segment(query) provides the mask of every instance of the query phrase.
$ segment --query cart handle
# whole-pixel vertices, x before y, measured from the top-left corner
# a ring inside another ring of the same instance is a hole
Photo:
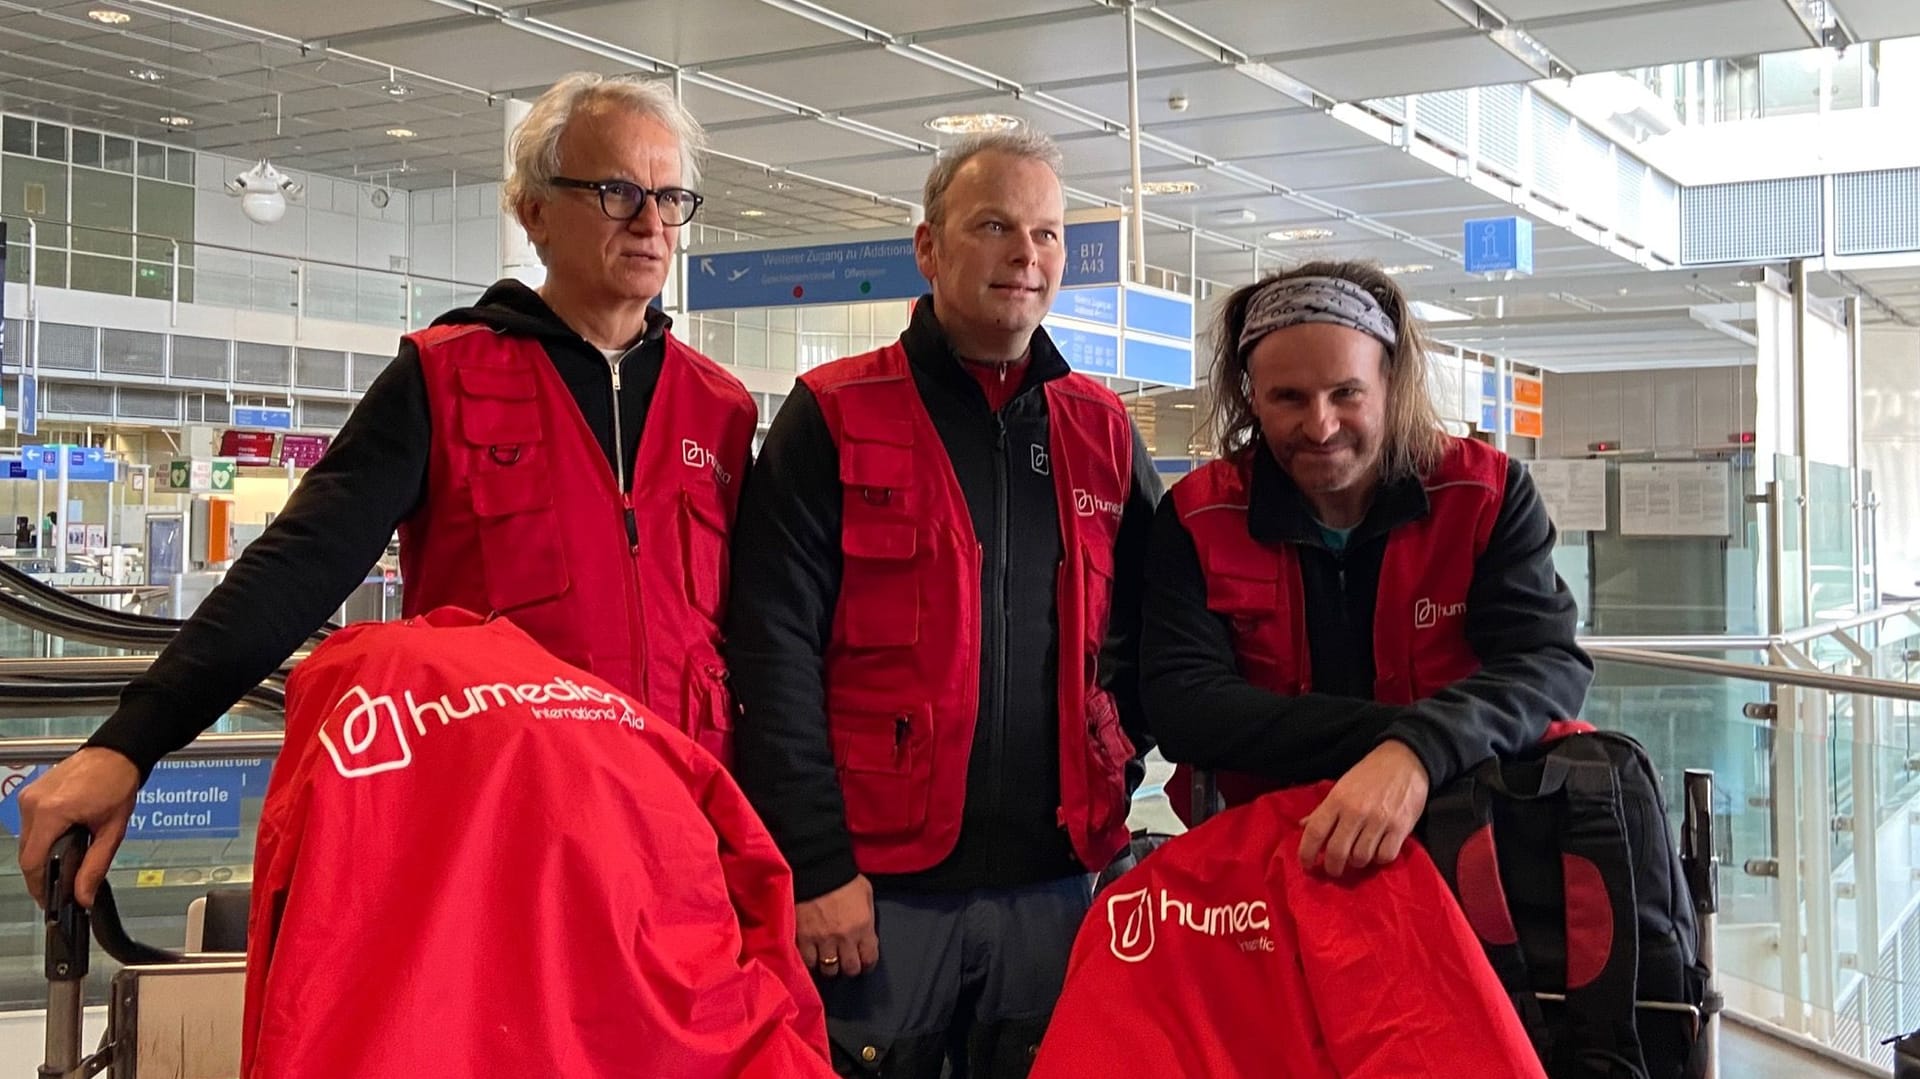
[[[47,921],[65,928],[77,927],[83,935],[89,915],[74,898],[74,883],[93,837],[84,825],[76,825],[54,842],[49,859],[46,894],[48,898]],[[110,884],[102,879],[90,912],[93,938],[108,955],[124,965],[169,965],[187,962],[188,958],[180,953],[137,942],[128,935],[119,915]],[[85,965],[83,959],[79,965],[84,973]]]

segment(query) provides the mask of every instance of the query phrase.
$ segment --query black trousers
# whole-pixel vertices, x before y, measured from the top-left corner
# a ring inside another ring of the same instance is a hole
[[[844,1076],[902,1079],[1025,1079],[1060,992],[1072,943],[1091,901],[1088,877],[1078,875],[1034,886],[929,895],[875,889],[875,911],[879,964],[857,977],[816,977],[826,1009],[835,1071]]]

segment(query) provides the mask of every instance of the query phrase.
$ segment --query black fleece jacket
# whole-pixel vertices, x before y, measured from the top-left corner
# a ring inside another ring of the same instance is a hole
[[[1168,760],[1258,774],[1288,785],[1337,778],[1384,740],[1401,740],[1423,761],[1434,791],[1479,762],[1536,743],[1550,720],[1576,717],[1592,679],[1592,661],[1576,643],[1576,604],[1552,565],[1554,530],[1529,475],[1518,461],[1510,463],[1504,498],[1486,549],[1477,559],[1464,618],[1464,634],[1483,666],[1480,671],[1425,699],[1401,707],[1374,702],[1373,619],[1381,566],[1390,532],[1430,511],[1422,483],[1414,478],[1385,486],[1341,553],[1330,551],[1303,495],[1263,446],[1255,454],[1247,524],[1255,540],[1297,546],[1303,586],[1313,691],[1298,697],[1283,697],[1249,683],[1237,670],[1229,621],[1207,609],[1205,583],[1193,540],[1168,496],[1157,512],[1150,545],[1142,652],[1142,681],[1150,727]]]
[[[87,743],[120,751],[147,773],[160,758],[187,743],[218,720],[246,691],[268,675],[348,598],[380,557],[399,524],[418,510],[425,495],[432,434],[425,381],[415,348],[403,338],[397,357],[372,383],[324,457],[309,471],[272,525],[246,551],[149,669],[128,684],[114,713]],[[565,324],[533,290],[509,278],[489,288],[476,306],[444,314],[436,323],[478,323],[540,341],[613,466],[617,452],[634,461],[651,399],[662,369],[669,318],[652,310],[642,339],[619,358],[623,380],[618,406],[623,446],[614,447],[614,398],[609,360]]]
[[[1043,452],[1049,432],[1044,383],[1070,370],[1043,330],[1036,331],[1024,383],[997,413],[952,350],[926,297],[902,338],[916,385],[954,469],[983,551],[981,701],[968,768],[962,829],[956,848],[942,863],[921,873],[875,879],[876,885],[926,892],[1021,886],[1083,872],[1059,823],[1056,574],[1062,551],[1054,488]],[[834,890],[857,875],[828,733],[822,665],[841,582],[841,497],[837,451],[814,396],[798,383],[772,425],[735,522],[727,661],[741,714],[735,733],[735,774],[794,870],[796,896],[801,902]],[[1160,483],[1136,434],[1132,489],[1126,502],[1115,550],[1115,593],[1101,680],[1115,695],[1124,728],[1142,753],[1149,744],[1137,691],[1137,652],[1141,572]]]

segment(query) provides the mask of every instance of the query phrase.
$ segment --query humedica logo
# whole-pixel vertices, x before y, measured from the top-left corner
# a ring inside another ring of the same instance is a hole
[[[1441,618],[1451,618],[1465,614],[1466,606],[1465,602],[1442,605],[1434,603],[1431,599],[1423,597],[1416,602],[1414,628],[1423,629],[1435,627]]]
[[[1155,941],[1155,935],[1152,902],[1148,888],[1112,896],[1108,899],[1107,912],[1111,936],[1110,950],[1120,960],[1132,963],[1142,962],[1151,954]]]
[[[391,695],[371,696],[363,687],[355,685],[334,706],[331,716],[319,727],[318,738],[327,750],[339,774],[346,778],[364,777],[406,767],[412,760],[411,746],[401,725],[397,707]]]
[[[1265,900],[1229,902],[1213,906],[1198,905],[1190,901],[1178,899],[1162,887],[1156,904],[1150,888],[1113,895],[1108,899],[1107,916],[1110,928],[1110,951],[1124,962],[1141,962],[1151,954],[1156,944],[1156,923],[1170,923],[1206,936],[1221,937],[1271,930],[1269,906]],[[1263,939],[1241,942],[1241,951],[1272,951],[1270,940]]]
[[[726,486],[731,484],[732,474],[720,465],[714,453],[693,439],[683,439],[681,448],[683,464],[698,469],[709,469],[721,485]]]
[[[1083,517],[1092,517],[1097,512],[1105,513],[1117,518],[1121,516],[1123,507],[1121,503],[1100,498],[1082,488],[1075,488],[1073,492],[1076,515]]]
[[[392,694],[374,696],[357,684],[343,695],[317,733],[342,777],[359,778],[409,766],[413,758],[411,743],[400,714],[403,705],[415,735],[424,737],[429,731],[428,718],[437,719],[441,728],[503,706],[528,705],[533,718],[616,722],[640,731],[645,721],[630,700],[618,694],[557,677],[546,683],[495,683],[471,685],[436,697],[417,699],[411,690],[403,691],[398,703]]]

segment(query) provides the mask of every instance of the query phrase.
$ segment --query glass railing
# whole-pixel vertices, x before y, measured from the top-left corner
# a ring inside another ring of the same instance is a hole
[[[1598,671],[1586,714],[1595,724],[1636,736],[1660,768],[1676,814],[1680,772],[1701,767],[1715,772],[1715,832],[1721,882],[1717,970],[1729,1008],[1882,1068],[1892,1063],[1882,1040],[1920,1026],[1920,758],[1920,732],[1914,728],[1920,688],[1910,680],[1920,666],[1920,630],[1908,606],[1763,641],[1643,641],[1592,641]]]
[[[281,256],[231,246],[6,214],[8,245],[6,268],[7,281],[39,288],[65,289],[266,312],[410,330],[427,325],[442,312],[475,302],[488,284],[302,257]],[[108,255],[82,253],[88,247],[121,253]]]

